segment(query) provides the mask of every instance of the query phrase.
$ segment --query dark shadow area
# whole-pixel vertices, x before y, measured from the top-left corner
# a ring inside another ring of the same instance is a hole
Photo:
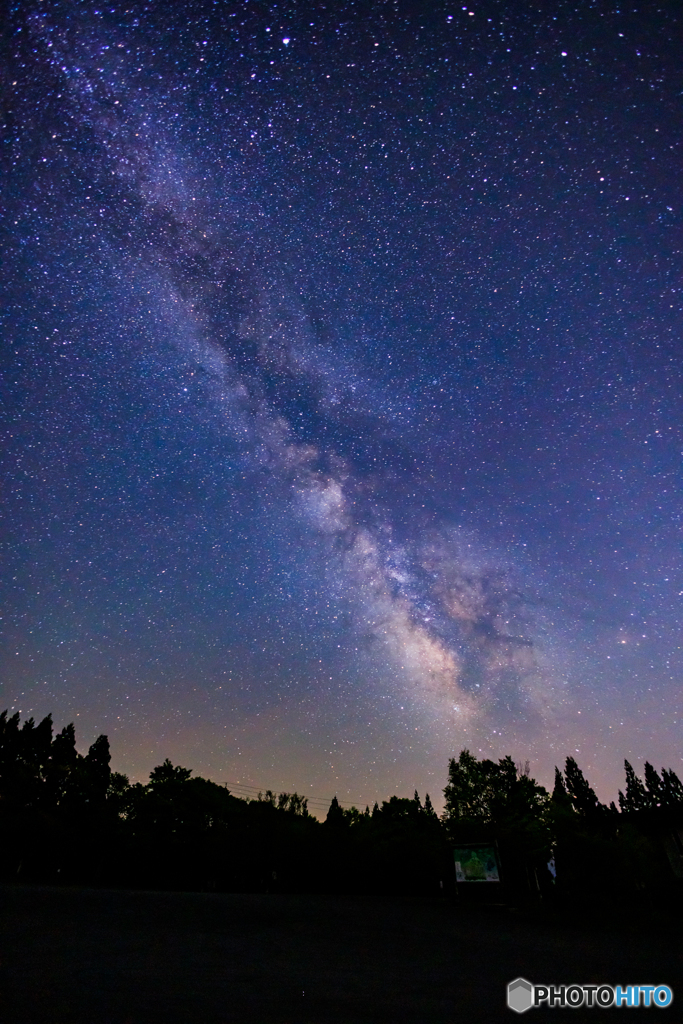
[[[8,1024],[328,1024],[444,1024],[489,1022],[516,1019],[505,1006],[506,983],[520,975],[537,982],[626,983],[668,981],[675,989],[682,972],[679,929],[640,921],[615,927],[608,920],[590,925],[502,907],[461,907],[449,899],[169,893],[32,886],[1,886],[2,1019]],[[591,1020],[614,1011],[533,1009],[531,1020]],[[663,1012],[666,1020],[681,1020],[676,1004]],[[651,1012],[635,1009],[628,1016]]]

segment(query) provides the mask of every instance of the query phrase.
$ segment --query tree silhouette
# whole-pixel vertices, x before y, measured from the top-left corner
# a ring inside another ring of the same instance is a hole
[[[150,774],[150,787],[157,789],[168,789],[171,791],[176,787],[189,780],[192,773],[192,769],[188,769],[178,766],[174,766],[167,757],[162,764],[154,768]]]
[[[46,774],[51,757],[52,735],[52,719],[49,715],[36,726],[30,717],[20,729],[20,717],[18,713],[8,718],[5,710],[0,716],[0,791],[4,800],[14,807],[38,806],[45,805],[48,794],[45,786]]]
[[[581,817],[594,819],[607,809],[598,799],[596,793],[589,784],[574,758],[570,756],[566,760],[565,771],[566,789],[574,809]]]
[[[626,778],[626,790],[625,794],[620,790],[618,794],[619,806],[623,812],[630,812],[639,811],[647,809],[648,803],[648,796],[643,782],[637,777],[633,768],[629,761],[625,759],[624,763]]]
[[[673,770],[662,769],[662,776],[665,806],[673,808],[678,808],[683,807],[683,784],[676,775]]]
[[[335,795],[332,799],[330,806],[327,813],[325,823],[331,827],[337,827],[344,826],[346,823],[344,812],[339,803],[337,796]]]
[[[430,797],[429,793],[426,793],[425,798],[424,811],[425,815],[432,819],[437,819],[437,814],[433,807]],[[366,812],[367,814],[367,807]]]
[[[459,823],[502,824],[509,820],[540,819],[549,794],[523,768],[521,773],[509,755],[496,762],[486,759],[480,761],[464,748],[457,759],[451,759],[449,763],[449,781],[444,791],[445,803],[444,820],[449,824]]]
[[[566,787],[562,773],[556,765],[555,772],[554,786],[551,798],[554,805],[558,808],[570,813],[574,813],[574,806]]]
[[[672,810],[683,807],[683,785],[673,770],[663,768],[661,776],[647,760],[644,767],[645,783],[638,777],[629,761],[625,759],[626,792],[619,791],[618,798],[622,812],[629,813],[667,809]]]

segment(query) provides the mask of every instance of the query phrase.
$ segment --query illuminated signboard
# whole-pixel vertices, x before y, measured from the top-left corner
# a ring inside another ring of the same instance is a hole
[[[456,877],[457,882],[500,882],[499,869],[495,848],[490,845],[472,845],[455,847],[454,854]]]

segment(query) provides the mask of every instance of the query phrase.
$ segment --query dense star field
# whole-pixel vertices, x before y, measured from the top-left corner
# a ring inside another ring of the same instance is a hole
[[[448,759],[467,745],[479,756],[514,755],[545,785],[570,753],[605,800],[615,799],[624,757],[681,771],[680,514],[681,456],[681,19],[675,8],[583,2],[538,4],[164,2],[105,4],[18,2],[5,24],[3,68],[5,201],[2,350],[4,521],[2,707],[75,725],[82,750],[102,731],[111,737],[114,767],[142,780],[166,756],[245,795],[267,787],[357,803],[428,790],[438,805]]]

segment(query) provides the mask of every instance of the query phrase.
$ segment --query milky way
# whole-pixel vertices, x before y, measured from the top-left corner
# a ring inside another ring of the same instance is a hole
[[[542,780],[570,753],[609,796],[626,756],[680,769],[680,335],[681,201],[674,15],[648,17],[585,4],[552,9],[377,5],[270,7],[253,3],[109,6],[21,4],[9,37],[5,145],[10,233],[4,276],[5,470],[4,703],[27,714],[75,720],[85,743],[102,730],[110,734],[117,766],[140,778],[165,755],[236,787],[286,788],[365,803],[393,792],[443,788],[447,758],[462,749],[531,761]]]

